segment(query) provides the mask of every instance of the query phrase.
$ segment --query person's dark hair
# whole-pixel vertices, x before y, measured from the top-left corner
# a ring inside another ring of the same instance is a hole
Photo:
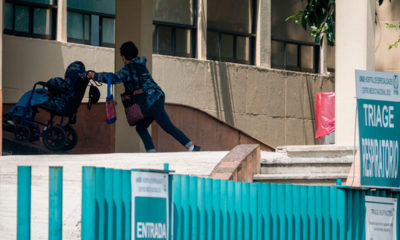
[[[120,52],[121,56],[124,56],[127,60],[131,60],[136,57],[138,56],[138,50],[134,43],[132,41],[128,41],[128,42],[123,43],[120,48]]]

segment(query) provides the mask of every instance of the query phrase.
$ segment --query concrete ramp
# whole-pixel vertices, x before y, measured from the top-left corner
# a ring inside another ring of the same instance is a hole
[[[228,151],[241,144],[256,144],[260,145],[260,149],[264,151],[274,151],[273,147],[232,126],[201,110],[188,106],[180,104],[167,103],[165,107],[173,123],[187,135],[191,139],[204,150],[209,151]],[[185,151],[185,149],[174,139],[160,128],[158,124],[154,123],[152,126],[152,135],[155,147],[158,151],[163,152]]]

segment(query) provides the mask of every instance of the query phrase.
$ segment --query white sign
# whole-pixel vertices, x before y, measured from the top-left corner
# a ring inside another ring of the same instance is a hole
[[[169,210],[168,208],[169,204],[168,199],[169,195],[168,182],[168,173],[142,172],[137,172],[133,171],[131,175],[132,193],[132,239],[168,239]]]
[[[357,98],[359,99],[378,100],[385,101],[400,102],[399,91],[399,75],[397,74],[382,72],[367,71],[359,70],[355,70],[356,78],[356,86]]]
[[[397,227],[396,223],[397,215],[397,199],[393,198],[378,197],[372,196],[365,196],[366,220],[365,228],[366,240],[396,240],[396,231]]]

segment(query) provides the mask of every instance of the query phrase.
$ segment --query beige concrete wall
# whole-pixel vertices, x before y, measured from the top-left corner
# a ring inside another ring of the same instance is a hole
[[[56,41],[19,37],[8,35],[3,35],[3,43],[4,47],[3,56],[3,78],[2,87],[4,92],[3,99],[3,103],[15,103],[26,91],[31,90],[35,82],[40,81],[46,81],[52,77],[64,77],[65,70],[68,65],[75,60],[79,60],[83,62],[87,69],[91,69],[97,71],[114,71],[114,49],[69,43],[63,43]],[[106,90],[105,85],[101,89],[101,96],[104,101],[106,95]]]
[[[379,71],[400,73],[400,63],[399,58],[400,52],[400,48],[388,49],[389,45],[397,41],[400,37],[400,30],[389,29],[386,27],[386,23],[397,24],[400,22],[400,1],[384,1],[382,5],[376,7],[377,14],[375,28],[375,69]]]
[[[166,102],[180,103],[201,109],[220,119],[273,146],[293,144],[314,144],[314,120],[315,93],[322,91],[334,91],[334,83],[333,78],[324,77],[313,74],[283,71],[270,69],[262,69],[252,66],[174,57],[153,54],[153,76],[166,93]]]

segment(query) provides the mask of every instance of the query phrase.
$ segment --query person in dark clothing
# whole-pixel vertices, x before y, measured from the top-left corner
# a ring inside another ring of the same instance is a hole
[[[190,151],[199,151],[200,147],[193,144],[193,142],[180,130],[173,124],[165,110],[165,94],[155,82],[146,67],[146,57],[138,58],[138,50],[133,42],[129,41],[121,45],[120,52],[122,59],[124,63],[124,67],[114,74],[110,73],[101,73],[89,72],[87,77],[99,82],[107,83],[109,74],[112,74],[111,83],[116,84],[124,83],[125,91],[128,92],[132,92],[140,88],[140,84],[143,90],[146,94],[146,103],[149,110],[149,117],[136,125],[136,130],[143,142],[147,152],[154,152],[156,151],[151,137],[147,129],[154,120],[160,125],[162,129],[172,136]],[[140,77],[141,85],[139,82],[137,71],[140,71]],[[131,69],[132,74],[129,73]]]

